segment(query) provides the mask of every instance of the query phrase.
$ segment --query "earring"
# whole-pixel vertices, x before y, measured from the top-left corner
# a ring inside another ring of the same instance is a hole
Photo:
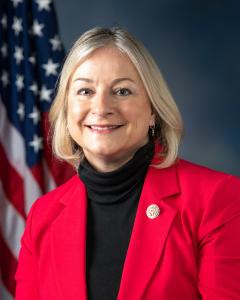
[[[152,137],[154,137],[155,133],[155,125],[151,126],[150,125],[151,133]]]

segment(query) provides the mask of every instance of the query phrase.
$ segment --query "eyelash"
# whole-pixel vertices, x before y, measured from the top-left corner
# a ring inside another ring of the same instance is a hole
[[[93,91],[91,89],[87,88],[82,88],[77,91],[77,95],[80,95],[85,96],[93,93]],[[84,93],[85,94],[82,94],[83,90],[84,92],[88,92],[88,94]]]
[[[125,97],[131,95],[132,93],[129,89],[125,88],[120,88],[116,90],[113,92],[119,96],[121,96]],[[119,95],[118,92],[119,92],[122,91],[127,92],[127,96],[126,94],[123,94]]]
[[[116,94],[117,96],[121,96],[125,97],[130,95],[133,93],[127,88],[119,88],[112,92],[114,93],[112,94]],[[87,88],[82,88],[77,91],[77,95],[88,96],[94,93],[91,89]],[[124,94],[117,94],[120,92],[124,92]],[[84,94],[81,93],[84,92]],[[126,93],[127,91],[127,95]]]

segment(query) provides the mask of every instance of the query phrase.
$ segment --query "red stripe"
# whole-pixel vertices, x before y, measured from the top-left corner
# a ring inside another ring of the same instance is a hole
[[[16,288],[15,275],[17,268],[17,262],[3,239],[2,235],[0,230],[0,269],[1,271],[2,281],[6,288],[12,295],[14,297]]]
[[[65,182],[74,175],[74,170],[72,166],[64,162],[62,162],[58,160],[53,156],[51,148],[51,142],[49,134],[49,127],[48,114],[47,112],[42,114],[42,123],[44,142],[44,155],[46,159],[49,170],[50,170],[54,180],[57,185],[59,185]]]
[[[32,172],[33,176],[38,184],[41,190],[41,192],[43,195],[46,191],[44,181],[44,175],[42,163],[41,165],[40,163],[30,168],[31,172]],[[37,199],[32,199],[35,200]]]
[[[4,191],[8,199],[16,209],[22,216],[25,220],[26,218],[25,208],[24,201],[24,185],[23,180],[16,170],[13,167],[10,163],[7,157],[4,149],[0,142],[0,159],[1,163],[0,172],[0,179],[2,182]]]

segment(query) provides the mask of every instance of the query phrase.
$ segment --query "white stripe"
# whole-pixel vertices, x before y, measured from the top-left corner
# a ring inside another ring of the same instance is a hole
[[[45,160],[45,158],[43,161],[44,175],[45,186],[48,192],[49,191],[50,191],[54,189],[55,187],[56,189],[56,185],[51,173]]]
[[[41,190],[40,190],[39,186],[36,181],[29,169],[26,166],[26,172],[24,180],[25,201],[25,210],[28,215],[28,213],[31,207],[35,200],[41,196],[42,194]]]
[[[16,259],[17,261],[20,248],[20,240],[25,228],[25,221],[21,215],[19,214],[15,208],[7,198],[4,192],[3,187],[1,181],[0,184],[0,226],[4,240],[10,250]]]
[[[26,157],[24,140],[20,134],[16,129],[8,120],[5,107],[0,98],[0,141],[2,144],[9,161],[12,165],[22,177],[24,180],[25,204],[26,213],[28,213],[31,206],[34,201],[41,195],[41,191],[39,186],[28,167],[25,163],[25,157]]]
[[[3,300],[14,300],[12,296],[6,289],[4,285],[1,280],[1,277],[0,280],[0,299]]]

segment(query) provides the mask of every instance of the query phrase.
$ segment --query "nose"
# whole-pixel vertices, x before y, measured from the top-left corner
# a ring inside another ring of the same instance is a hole
[[[91,113],[99,116],[104,117],[108,115],[113,114],[114,110],[114,106],[113,101],[111,98],[111,97],[112,96],[105,92],[98,92],[100,93],[96,93],[96,94],[92,100]]]

